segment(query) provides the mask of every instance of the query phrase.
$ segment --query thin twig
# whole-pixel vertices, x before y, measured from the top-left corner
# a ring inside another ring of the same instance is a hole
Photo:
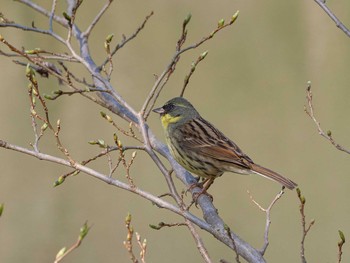
[[[340,230],[338,230],[339,235],[340,237],[340,241],[338,243],[338,263],[341,263],[342,259],[342,255],[343,253],[342,249],[345,242],[345,237],[342,231]]]
[[[113,0],[108,0],[108,1],[102,8],[95,18],[86,30],[86,31],[82,33],[82,37],[90,38],[89,37],[91,32],[96,25],[99,21],[103,15],[109,7],[112,4]]]
[[[235,253],[235,259],[237,263],[241,263],[238,251],[237,250],[236,244],[234,238],[232,236],[230,227],[227,225],[225,225],[225,229],[230,240],[231,240]]]
[[[116,53],[116,52],[133,39],[140,33],[145,26],[148,21],[154,13],[152,10],[151,13],[145,17],[144,21],[143,22],[135,31],[135,32],[128,37],[127,38],[123,38],[121,42],[117,44],[117,46],[112,50],[111,54],[112,58]],[[105,60],[98,68],[99,72],[109,61],[109,60],[107,57]]]
[[[162,173],[165,177],[168,187],[172,196],[175,200],[179,207],[182,207],[183,201],[178,192],[170,175],[170,174],[162,162],[161,162],[159,158],[155,153],[150,143],[148,131],[148,127],[145,123],[145,119],[143,118],[142,113],[139,113],[139,124],[145,147],[146,151],[152,159],[156,164]]]
[[[85,238],[89,231],[91,227],[87,225],[87,222],[85,222],[83,226],[80,229],[80,233],[78,239],[67,251],[65,247],[60,250],[56,256],[54,263],[58,263],[62,261],[65,257],[80,246],[84,238]]]
[[[65,40],[57,34],[54,33],[49,30],[39,29],[35,27],[28,27],[26,26],[13,23],[0,23],[0,28],[3,27],[10,27],[23,30],[24,31],[28,31],[41,34],[47,35],[51,36],[60,42],[64,44]]]
[[[66,95],[70,96],[75,94],[79,94],[93,92],[107,92],[108,94],[108,91],[103,89],[97,88],[88,88],[84,89],[79,89],[71,91],[69,91],[57,90],[53,91],[53,95],[46,95],[45,98],[51,100],[55,100],[61,96]]]
[[[57,0],[53,0],[52,4],[51,13],[49,19],[49,29],[52,33],[53,31],[53,18],[55,14],[56,4],[57,4]]]
[[[307,226],[306,223],[305,208],[305,204],[306,200],[304,196],[301,195],[301,192],[299,188],[296,189],[300,203],[299,210],[300,210],[302,227],[302,232],[301,249],[300,254],[302,263],[307,263],[305,255],[305,239],[312,226],[314,225],[315,221],[314,219],[310,221],[310,222]]]
[[[146,121],[162,89],[175,69],[175,67],[178,62],[180,58],[180,55],[188,51],[196,48],[212,38],[220,31],[225,28],[232,25],[236,20],[238,16],[239,12],[238,10],[232,17],[230,22],[225,23],[222,19],[223,23],[218,24],[217,28],[208,35],[204,37],[199,41],[184,48],[181,48],[185,42],[187,35],[186,27],[190,20],[191,16],[188,16],[183,22],[182,32],[180,37],[177,43],[178,43],[176,47],[176,51],[167,67],[157,79],[143,105],[141,111]],[[152,105],[147,109],[150,104]],[[153,98],[153,102],[151,103],[152,100]]]
[[[128,214],[125,220],[125,224],[127,231],[127,235],[126,239],[123,243],[128,252],[130,258],[133,263],[138,263],[138,260],[134,253],[133,246],[133,242],[134,230],[132,226],[131,225],[131,214]],[[137,244],[139,245],[140,251],[140,256],[142,263],[146,263],[145,258],[147,246],[146,239],[142,241],[141,242],[141,237],[136,231],[135,235],[136,235]]]
[[[313,98],[311,88],[311,82],[308,82],[308,85],[306,90],[307,96],[307,106],[304,106],[304,110],[306,113],[313,121],[316,125],[319,135],[320,135],[326,139],[335,147],[339,150],[344,152],[348,154],[350,154],[350,150],[345,148],[339,144],[333,139],[331,131],[327,131],[327,133],[324,132],[320,124],[316,118],[314,114],[313,102]]]
[[[26,5],[39,13],[40,13],[46,16],[46,17],[50,17],[52,14],[51,12],[45,9],[41,6],[29,0],[14,0],[16,1]],[[66,20],[63,18],[56,15],[53,15],[53,20],[54,20],[60,24],[65,27],[67,27],[68,24]]]
[[[197,248],[199,251],[204,261],[208,263],[212,263],[214,261],[212,261],[208,252],[206,248],[202,239],[198,233],[195,227],[192,222],[191,222],[187,219],[185,219],[185,222],[193,237],[196,243]]]
[[[185,77],[184,82],[183,88],[180,94],[180,97],[183,97],[185,90],[188,84],[190,79],[194,72],[198,64],[207,56],[208,52],[209,51],[205,51],[198,57],[196,61],[192,63],[190,71],[190,73]]]
[[[253,196],[251,195],[249,191],[247,191],[249,196],[251,200],[261,211],[265,212],[266,216],[265,230],[264,233],[264,243],[263,247],[259,250],[262,255],[264,255],[266,251],[269,244],[269,233],[271,222],[271,211],[276,202],[281,198],[284,193],[284,188],[282,188],[282,189],[275,197],[267,208],[263,208],[258,202],[254,200]]]
[[[141,237],[141,235],[137,232],[135,233],[137,242],[138,246],[139,244],[140,252],[140,256],[142,263],[146,263],[145,257],[146,255],[147,247],[147,243],[145,238],[142,242]]]

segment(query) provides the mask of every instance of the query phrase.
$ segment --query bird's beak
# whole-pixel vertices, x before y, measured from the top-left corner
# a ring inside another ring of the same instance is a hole
[[[164,111],[163,107],[158,108],[154,109],[153,108],[153,112],[157,113],[161,115],[164,115],[165,113],[165,109]]]

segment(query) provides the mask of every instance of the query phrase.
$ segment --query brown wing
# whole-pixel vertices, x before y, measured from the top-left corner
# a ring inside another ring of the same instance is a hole
[[[250,170],[252,161],[247,155],[245,155],[237,145],[229,139],[221,132],[208,122],[202,118],[196,118],[180,127],[180,131],[174,133],[183,138],[179,138],[182,142],[181,144],[186,152],[191,152],[203,157],[212,158],[219,162],[223,162],[226,165],[232,164],[231,165]]]

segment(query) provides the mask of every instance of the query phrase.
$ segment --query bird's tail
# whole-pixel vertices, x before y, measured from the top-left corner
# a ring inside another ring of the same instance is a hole
[[[291,180],[282,176],[279,174],[271,170],[256,164],[252,164],[251,167],[251,171],[264,177],[270,179],[279,183],[291,190],[292,190],[298,185],[295,183]]]

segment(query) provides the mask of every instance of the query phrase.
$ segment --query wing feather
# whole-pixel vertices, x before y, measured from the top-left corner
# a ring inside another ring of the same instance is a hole
[[[181,146],[185,152],[191,153],[208,158],[212,158],[217,161],[228,165],[237,166],[244,169],[251,169],[252,160],[246,155],[242,151],[234,142],[229,139],[221,132],[208,122],[201,118],[196,118],[181,126],[179,131],[174,133],[178,140],[181,140]]]

